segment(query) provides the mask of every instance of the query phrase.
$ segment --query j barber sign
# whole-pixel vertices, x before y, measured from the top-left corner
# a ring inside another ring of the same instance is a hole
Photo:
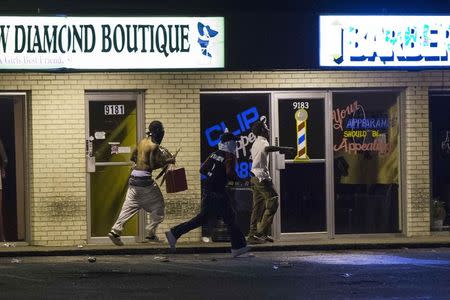
[[[0,17],[0,69],[141,69],[224,68],[224,17],[61,17]]]
[[[326,67],[423,67],[450,66],[449,52],[450,48],[450,16],[333,16],[320,16],[320,65]]]

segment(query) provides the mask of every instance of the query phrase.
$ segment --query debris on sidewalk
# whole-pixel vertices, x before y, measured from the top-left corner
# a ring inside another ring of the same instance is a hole
[[[162,262],[168,262],[171,261],[167,258],[169,257],[164,256],[156,256],[155,255],[154,260]]]
[[[340,277],[349,278],[353,275],[350,273],[345,273],[340,275],[342,276]]]
[[[16,244],[14,243],[7,242],[3,244],[2,247],[8,247],[6,248],[12,247],[16,247]]]
[[[284,262],[280,262],[279,265],[281,268],[288,268],[292,267],[292,264],[291,263],[287,261],[282,261]]]
[[[276,263],[273,265],[273,269],[276,270],[278,270],[280,268],[291,268],[293,266],[290,262],[286,261],[281,261],[283,262]]]
[[[96,258],[91,256],[89,256],[88,259],[89,262],[92,263],[96,262]]]
[[[11,259],[11,263],[16,263],[16,264],[21,262],[21,260],[16,258],[12,258],[14,259]]]
[[[80,244],[76,246],[78,247],[76,248],[83,248],[84,246]]]

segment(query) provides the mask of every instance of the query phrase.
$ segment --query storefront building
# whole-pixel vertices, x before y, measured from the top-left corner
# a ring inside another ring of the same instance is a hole
[[[7,239],[33,245],[51,246],[107,243],[106,235],[117,216],[124,198],[131,165],[129,158],[136,141],[144,137],[146,126],[154,119],[162,120],[166,133],[162,144],[171,151],[181,148],[176,162],[186,169],[189,189],[183,193],[165,194],[166,218],[157,231],[160,236],[170,227],[193,216],[199,209],[201,191],[200,162],[217,144],[218,135],[226,128],[240,137],[237,171],[242,183],[232,191],[240,224],[245,232],[251,196],[247,182],[251,165],[249,150],[254,137],[250,130],[251,124],[263,116],[267,118],[271,131],[270,142],[275,145],[296,147],[296,156],[271,155],[271,169],[275,185],[280,195],[280,205],[273,227],[274,236],[280,240],[299,240],[311,237],[327,239],[363,235],[423,236],[433,234],[431,210],[434,196],[449,204],[449,179],[441,176],[450,170],[448,159],[448,113],[450,70],[337,70],[249,71],[203,70],[162,70],[165,66],[156,66],[160,70],[135,69],[142,61],[138,58],[130,68],[119,63],[116,68],[85,67],[96,63],[94,58],[79,70],[41,72],[34,69],[6,71],[0,74],[0,137],[7,150],[9,161],[3,183],[4,218]],[[126,242],[144,241],[144,227],[149,218],[142,212],[128,223],[124,233]],[[183,241],[199,241],[202,233],[198,230],[183,237]],[[199,44],[199,53],[207,57],[210,49]]]

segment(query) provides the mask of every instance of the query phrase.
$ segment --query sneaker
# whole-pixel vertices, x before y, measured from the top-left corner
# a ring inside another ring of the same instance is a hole
[[[172,251],[175,251],[176,247],[175,245],[176,245],[177,240],[173,234],[171,230],[165,232],[166,237]]]
[[[260,237],[256,235],[252,235],[247,238],[248,245],[249,244],[253,245],[256,244],[262,244],[266,242],[266,240],[265,239]]]
[[[157,243],[161,243],[162,242],[159,238],[158,236],[154,235],[152,236],[148,236],[144,238],[149,242]]]
[[[118,246],[122,246],[124,245],[122,241],[121,242],[121,238],[120,235],[112,231],[111,230],[108,234],[108,236],[114,244]]]
[[[251,248],[247,246],[244,246],[244,247],[237,249],[231,249],[231,253],[233,258],[242,257],[244,257],[244,254],[248,254],[246,253],[249,252]]]
[[[274,239],[273,237],[269,235],[265,235],[265,236],[260,237],[265,240],[267,242],[274,243]]]

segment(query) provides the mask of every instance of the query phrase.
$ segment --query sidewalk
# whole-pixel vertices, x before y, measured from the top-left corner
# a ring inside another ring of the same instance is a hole
[[[344,250],[412,248],[423,248],[450,247],[450,232],[441,232],[432,236],[416,237],[359,237],[328,239],[312,239],[296,241],[277,241],[273,244],[269,243],[251,246],[254,252],[265,251],[304,251],[313,250],[317,251]],[[14,246],[6,247],[2,242],[0,245],[0,257],[46,256],[66,256],[89,255],[126,255],[149,254],[166,254],[170,253],[167,243],[147,243],[127,244],[121,247],[112,244],[90,245],[67,247],[39,246]],[[231,250],[229,243],[177,243],[177,249],[176,253],[227,253]]]

